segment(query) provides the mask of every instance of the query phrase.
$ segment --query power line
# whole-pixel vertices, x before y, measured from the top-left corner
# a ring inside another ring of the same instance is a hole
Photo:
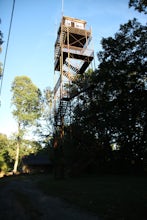
[[[13,4],[12,9],[10,22],[8,36],[6,47],[5,55],[4,60],[3,69],[1,78],[0,91],[0,96],[2,91],[3,80],[5,69],[7,56],[9,44],[10,37],[12,24],[14,11],[15,5],[15,0],[13,0]]]

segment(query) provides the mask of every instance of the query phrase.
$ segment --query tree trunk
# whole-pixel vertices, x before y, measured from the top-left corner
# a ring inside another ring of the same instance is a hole
[[[13,171],[15,175],[17,172],[18,167],[19,157],[20,146],[19,139],[17,143],[16,154],[14,166],[14,167]]]
[[[16,155],[14,164],[13,173],[16,174],[18,170],[19,157],[20,147],[20,129],[21,131],[20,127],[20,123],[18,121],[18,133],[17,142],[16,151]]]

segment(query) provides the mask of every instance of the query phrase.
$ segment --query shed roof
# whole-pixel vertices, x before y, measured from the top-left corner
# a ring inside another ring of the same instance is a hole
[[[31,154],[27,156],[24,156],[22,159],[22,163],[25,165],[50,165],[52,164],[50,160],[48,155],[39,155]]]

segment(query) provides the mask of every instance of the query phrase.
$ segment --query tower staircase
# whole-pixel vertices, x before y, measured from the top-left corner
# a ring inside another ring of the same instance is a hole
[[[55,43],[54,56],[54,71],[60,73],[57,81],[54,88],[55,106],[54,112],[55,126],[59,126],[63,123],[63,119],[68,111],[69,102],[74,96],[65,88],[67,83],[72,84],[73,80],[75,79],[77,75],[81,74],[82,76],[94,58],[94,54],[93,50],[88,48],[90,42],[92,38],[91,29],[89,30],[86,29],[86,21],[74,18],[63,16],[57,33],[57,38]]]

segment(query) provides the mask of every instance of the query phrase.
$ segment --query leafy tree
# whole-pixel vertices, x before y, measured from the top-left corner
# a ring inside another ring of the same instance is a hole
[[[6,172],[8,167],[7,164],[7,162],[5,160],[5,155],[7,154],[7,150],[8,140],[6,135],[0,134],[0,171]]]
[[[42,98],[41,116],[37,122],[37,130],[35,130],[35,133],[38,134],[39,137],[41,141],[44,146],[48,146],[51,139],[53,135],[53,93],[50,88],[46,88],[43,93]]]
[[[18,162],[19,158],[19,154],[21,142],[21,140],[27,127],[34,125],[34,122],[40,117],[41,111],[41,107],[40,103],[41,97],[41,93],[39,89],[34,85],[29,77],[25,76],[16,76],[12,84],[11,90],[13,94],[12,99],[12,105],[14,106],[13,115],[17,122],[18,126],[17,146],[16,149],[16,157],[14,167],[14,172],[17,172]]]
[[[143,13],[147,14],[147,0],[130,0],[129,3],[129,7],[134,7],[135,9],[136,10],[140,12],[145,12]]]
[[[16,154],[16,147],[17,143],[16,140],[16,136],[14,135],[8,139],[6,135],[2,134],[0,134],[0,170],[4,172],[12,171],[15,160]],[[34,141],[26,140],[27,139],[22,139],[21,142],[21,146],[19,154],[19,157],[22,158],[22,157],[30,154],[31,153],[37,153],[37,152],[42,150],[41,146],[38,142]],[[21,164],[21,161],[20,162]]]
[[[11,138],[8,139],[6,135],[2,134],[0,134],[0,162],[1,160],[0,165],[1,163],[0,168],[0,169],[5,172],[12,170],[13,162],[14,164],[15,154],[15,147],[14,149],[15,144],[13,139]]]
[[[146,70],[147,69],[146,52],[147,27],[141,24],[135,19],[125,24],[120,26],[120,30],[115,34],[114,38],[111,37],[102,39],[102,44],[103,50],[98,53],[100,64],[97,70],[90,75],[79,80],[74,88],[81,92],[78,97],[78,102],[74,109],[73,122],[77,124],[79,128],[76,129],[82,128],[85,134],[90,135],[91,141],[90,140],[91,146],[87,143],[84,148],[91,148],[95,157],[96,153],[100,160],[104,160],[106,162],[113,159],[112,146],[115,142],[119,146],[122,157],[124,160],[126,158],[129,162],[134,159],[136,160],[140,160],[147,145],[147,109]],[[84,146],[83,141],[80,141],[81,147]]]
[[[144,146],[142,142],[142,137],[145,131],[144,132],[145,125],[144,121],[146,118],[146,91],[145,87],[146,71],[147,64],[146,59],[146,53],[147,27],[142,25],[135,19],[131,21],[124,25],[121,25],[120,30],[115,36],[115,38],[108,38],[102,40],[103,51],[98,53],[98,55],[100,62],[99,69],[99,73],[102,77],[107,77],[103,83],[103,93],[105,98],[108,102],[110,112],[106,107],[106,116],[108,116],[108,122],[110,123],[110,128],[114,130],[116,138],[120,140],[122,146],[125,148],[127,147],[126,153],[138,155],[143,150]],[[114,120],[109,120],[111,117]]]

